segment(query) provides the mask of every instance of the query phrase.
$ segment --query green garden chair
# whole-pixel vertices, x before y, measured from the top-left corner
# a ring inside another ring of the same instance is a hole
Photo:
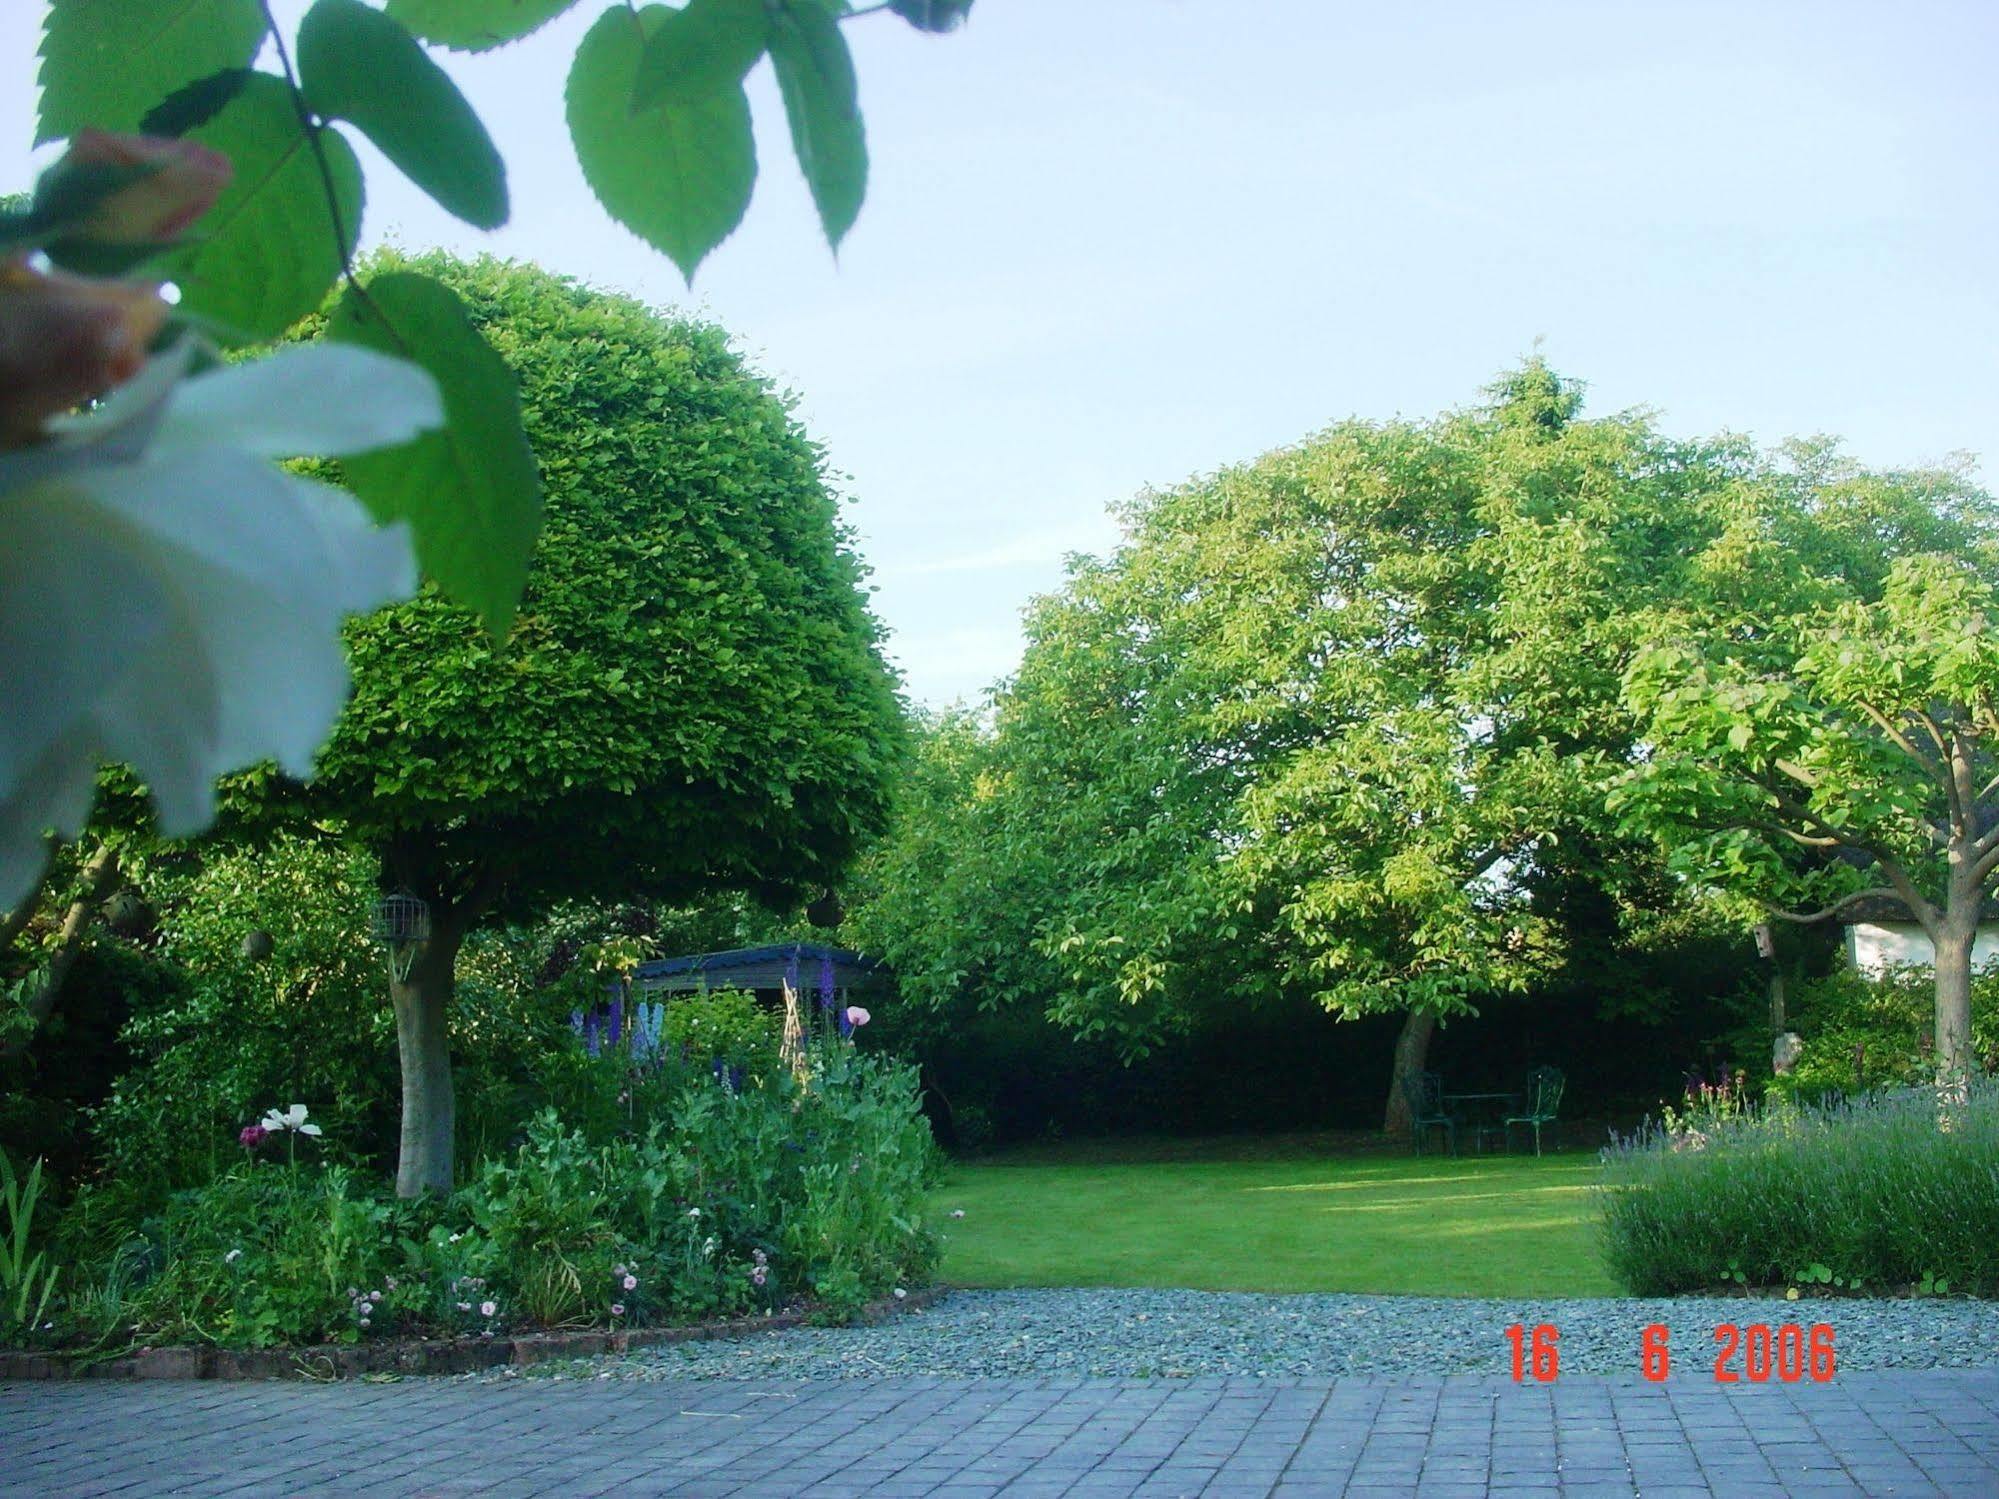
[[[1417,1155],[1423,1154],[1423,1138],[1429,1128],[1440,1128],[1444,1131],[1448,1150],[1455,1155],[1455,1129],[1457,1121],[1445,1108],[1441,1075],[1434,1072],[1424,1071],[1404,1075],[1403,1082],[1405,1097],[1411,1113],[1412,1135]]]
[[[1536,1156],[1541,1154],[1541,1131],[1543,1125],[1555,1123],[1565,1083],[1564,1073],[1551,1066],[1541,1066],[1528,1072],[1523,1113],[1505,1118],[1504,1125],[1509,1143],[1511,1130],[1514,1125],[1532,1126]]]

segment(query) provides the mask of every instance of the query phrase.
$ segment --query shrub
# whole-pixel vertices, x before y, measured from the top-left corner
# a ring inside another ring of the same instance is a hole
[[[753,1079],[768,1076],[777,1066],[783,1021],[779,1015],[759,1004],[753,992],[735,988],[681,995],[663,1002],[661,1046],[696,1066],[741,1073]]]
[[[1999,1290],[1999,1086],[1981,1080],[1963,1102],[1941,1102],[1935,1088],[1883,1091],[1823,1105],[1776,1103],[1762,1110],[1742,1108],[1738,1099],[1696,1109],[1607,1149],[1600,1208],[1607,1263],[1633,1295],[1675,1294],[1722,1286],[1792,1286],[1815,1283],[1875,1291],[1941,1283],[1986,1295]]]
[[[109,1172],[124,1184],[156,1194],[204,1182],[233,1163],[236,1131],[271,1099],[306,1100],[351,1163],[379,1164],[396,1136],[397,1069],[394,1028],[380,950],[368,938],[369,912],[375,893],[372,869],[353,853],[312,841],[278,838],[266,851],[220,850],[186,873],[162,875],[153,890],[162,911],[160,956],[182,969],[185,982],[138,995],[121,1037],[133,1060],[96,1116],[95,1129]],[[267,957],[250,956],[244,939],[259,929],[273,938]]]
[[[1801,985],[1791,1008],[1791,1022],[1805,1043],[1795,1071],[1774,1081],[1778,1092],[1794,1098],[1817,1099],[1889,1085],[1919,1085],[1935,1075],[1933,1048],[1935,992],[1933,973],[1925,969],[1899,969],[1872,981],[1847,968]],[[1972,996],[1973,1052],[1987,1071],[1999,1070],[1999,970],[1987,969],[1975,975]]]

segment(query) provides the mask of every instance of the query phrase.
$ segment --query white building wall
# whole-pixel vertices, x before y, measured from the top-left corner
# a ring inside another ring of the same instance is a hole
[[[1847,926],[1847,948],[1849,959],[1855,970],[1870,978],[1879,978],[1887,968],[1915,966],[1932,967],[1934,962],[1934,947],[1918,923],[1855,923]],[[1975,940],[1972,957],[1973,967],[1983,967],[1999,960],[1999,926],[1983,926]]]

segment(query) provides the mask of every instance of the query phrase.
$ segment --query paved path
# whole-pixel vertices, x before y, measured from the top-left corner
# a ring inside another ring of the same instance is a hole
[[[413,1381],[379,1384],[19,1384],[0,1386],[0,1493],[31,1495],[405,1495],[970,1496],[1264,1495],[1492,1499],[1510,1495],[1672,1499],[1842,1495],[1999,1495],[1999,1369],[1857,1372],[1826,1386],[1738,1386],[1578,1376],[1541,1389],[1482,1376],[1420,1379],[934,1380],[775,1382]]]

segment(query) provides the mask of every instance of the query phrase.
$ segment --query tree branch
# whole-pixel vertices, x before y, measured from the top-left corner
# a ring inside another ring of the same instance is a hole
[[[1939,755],[1944,755],[1948,753],[1941,728],[1927,711],[1918,710],[1915,715],[1922,724],[1935,746]]]
[[[1937,938],[1942,915],[1933,904],[1923,897],[1907,874],[1896,861],[1870,849],[1880,863],[1883,874],[1887,877],[1897,893],[1933,941]]]
[[[1972,877],[1976,886],[1981,890],[1986,881],[1990,879],[1995,870],[1999,870],[1999,844],[1984,851],[1972,868]],[[1981,840],[1982,844],[1989,840]]]
[[[1811,924],[1821,921],[1862,900],[1876,898],[1899,898],[1898,892],[1891,887],[1874,887],[1854,892],[1818,911],[1809,913],[1793,913],[1772,906],[1768,913],[1776,919],[1797,924]]]
[[[69,907],[48,961],[33,988],[25,996],[24,1005],[29,1023],[27,1029],[14,1035],[0,1050],[0,1056],[11,1056],[24,1049],[53,1011],[67,975],[84,946],[107,888],[116,880],[119,869],[117,848],[108,841],[102,843],[84,867],[81,886]]]
[[[17,908],[0,921],[0,955],[9,950],[36,914],[54,866],[56,840],[50,837],[42,870],[32,889]]]
[[[1871,704],[1863,701],[1858,704],[1861,711],[1906,754],[1915,761],[1933,778],[1942,782],[1951,803],[1953,819],[1961,819],[1962,809],[1959,804],[1957,787],[1941,761],[1918,749],[1916,745],[1882,713]],[[1939,738],[1939,754],[1948,754]],[[1937,738],[1934,726],[1931,726],[1932,737]]]

